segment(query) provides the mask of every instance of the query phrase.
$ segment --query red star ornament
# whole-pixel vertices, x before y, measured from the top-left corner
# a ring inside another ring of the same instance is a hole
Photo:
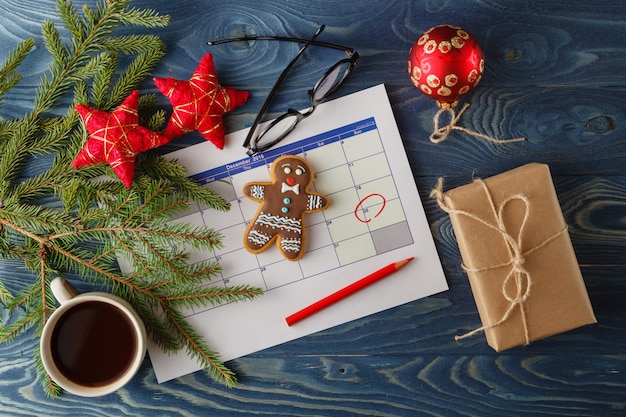
[[[166,137],[173,138],[192,131],[198,131],[205,139],[210,141],[219,149],[223,149],[225,142],[224,134],[223,115],[246,102],[250,93],[246,92],[220,86],[215,72],[215,68],[211,54],[207,53],[202,59],[189,81],[179,80],[171,78],[154,78],[154,82],[157,87],[170,101],[173,107],[173,113],[163,133]]]
[[[84,122],[89,133],[89,138],[73,162],[73,167],[77,168],[98,163],[108,163],[127,188],[131,186],[134,175],[135,163],[135,156],[139,153],[158,147],[168,142],[168,138],[149,129],[139,125],[138,107],[139,99],[139,91],[135,90],[111,113],[96,109],[80,104],[76,108]]]

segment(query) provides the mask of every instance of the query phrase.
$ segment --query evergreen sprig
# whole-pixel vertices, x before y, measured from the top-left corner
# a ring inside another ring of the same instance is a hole
[[[83,103],[108,111],[115,107],[147,76],[164,54],[164,45],[157,36],[148,34],[115,35],[114,31],[122,25],[149,28],[165,27],[170,19],[152,10],[129,8],[130,0],[100,0],[94,8],[85,6],[79,11],[70,0],[57,0],[57,9],[67,37],[50,21],[42,24],[42,40],[51,56],[49,70],[41,79],[36,91],[32,111],[21,118],[0,121],[0,261],[21,263],[33,279],[22,288],[12,289],[5,277],[0,276],[0,300],[6,312],[4,322],[0,322],[0,343],[9,343],[33,329],[38,335],[56,306],[48,284],[57,275],[69,275],[106,289],[130,302],[141,316],[151,337],[164,351],[173,352],[183,349],[199,361],[211,376],[231,387],[237,379],[180,313],[181,309],[253,299],[262,293],[260,289],[244,286],[226,287],[206,284],[220,271],[219,263],[208,261],[193,264],[189,263],[189,249],[210,251],[222,247],[221,235],[213,230],[172,220],[193,202],[218,210],[229,210],[229,205],[221,196],[187,178],[183,166],[155,155],[138,154],[133,188],[128,189],[115,178],[109,166],[95,165],[75,170],[69,166],[85,140],[86,132],[73,105]],[[17,69],[35,45],[35,41],[29,38],[16,46],[0,68],[0,106],[7,93],[21,80]],[[37,371],[45,392],[51,396],[59,395],[60,389],[46,374],[37,348],[35,354]],[[157,131],[165,122],[165,112],[152,109],[152,114],[146,118],[148,127]],[[141,97],[140,108],[144,111],[156,102],[154,95]],[[23,176],[32,165],[46,165],[37,174]],[[131,272],[123,273],[117,263],[122,258]],[[64,104],[67,109],[63,116],[57,116]]]

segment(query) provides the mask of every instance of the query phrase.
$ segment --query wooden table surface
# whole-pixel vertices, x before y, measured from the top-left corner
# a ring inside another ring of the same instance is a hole
[[[46,398],[36,378],[32,352],[39,340],[28,335],[0,348],[0,416],[400,416],[626,416],[626,79],[626,2],[622,0],[525,0],[377,0],[353,1],[306,0],[136,0],[133,7],[153,8],[172,17],[169,28],[154,30],[168,44],[168,51],[154,75],[187,79],[203,54],[213,52],[221,84],[251,91],[249,103],[225,117],[229,132],[249,126],[276,77],[298,49],[293,44],[259,43],[250,49],[235,45],[206,46],[208,40],[247,33],[309,37],[321,23],[327,27],[319,39],[354,47],[363,58],[340,93],[346,94],[381,83],[385,83],[451,290],[229,362],[241,381],[235,389],[224,388],[200,372],[158,385],[148,358],[136,378],[118,393],[92,400],[65,394],[54,400]],[[427,195],[439,176],[444,176],[447,187],[468,183],[476,176],[485,177],[534,161],[549,164],[598,323],[501,353],[493,352],[481,334],[457,343],[453,337],[479,325],[479,319],[449,219]],[[444,23],[460,25],[477,37],[486,55],[486,73],[480,85],[465,99],[472,105],[460,120],[463,126],[501,138],[526,136],[525,142],[502,145],[477,140],[457,131],[439,145],[428,141],[436,104],[413,88],[407,73],[408,51],[419,35],[430,27]],[[39,32],[43,19],[56,19],[54,0],[1,1],[0,6],[1,59],[23,38],[34,37],[38,45],[24,70],[24,80],[0,110],[1,117],[19,117],[30,109],[33,91],[49,60]],[[337,56],[320,47],[296,66],[274,105],[274,111],[308,106],[306,91]],[[188,135],[189,144],[201,140],[196,136]],[[150,82],[142,90],[157,92]]]

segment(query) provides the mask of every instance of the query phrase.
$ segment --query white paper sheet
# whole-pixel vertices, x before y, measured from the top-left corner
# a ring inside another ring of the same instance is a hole
[[[219,151],[209,141],[168,154],[167,158],[176,159],[186,167],[190,176],[216,190],[233,204],[228,214],[198,207],[178,220],[211,226],[224,234],[224,248],[214,253],[192,253],[193,260],[217,259],[223,269],[223,274],[212,282],[216,285],[248,284],[263,288],[265,293],[255,301],[235,303],[196,311],[186,311],[187,318],[224,362],[328,328],[443,291],[448,288],[384,86],[380,85],[320,105],[312,116],[300,123],[281,146],[251,158],[246,156],[242,145],[246,132],[242,131],[228,135],[225,150]],[[316,173],[315,190],[330,197],[331,205],[327,210],[305,216],[307,231],[307,253],[298,263],[284,260],[275,246],[258,255],[249,254],[242,245],[246,222],[250,221],[258,207],[257,203],[243,196],[241,189],[245,182],[270,180],[269,167],[273,159],[284,153],[297,154],[305,157]],[[416,259],[399,271],[342,301],[291,327],[286,324],[286,317],[325,296],[389,264],[410,257]],[[166,355],[155,344],[150,344],[149,352],[159,383],[199,370],[199,365],[182,351],[174,355]]]

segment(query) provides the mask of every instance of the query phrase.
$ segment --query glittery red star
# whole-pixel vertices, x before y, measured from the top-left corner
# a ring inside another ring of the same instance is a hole
[[[72,163],[75,168],[103,162],[110,164],[113,170],[127,187],[130,187],[134,176],[135,160],[135,155],[162,145],[168,142],[168,138],[149,129],[139,125],[138,107],[139,91],[135,90],[111,113],[96,109],[80,104],[76,108],[83,120],[89,132],[89,138]]]
[[[246,102],[250,93],[246,91],[240,91],[220,86],[215,72],[215,68],[211,54],[207,53],[202,59],[189,81],[178,80],[171,78],[155,78],[154,82],[157,87],[170,101],[173,107],[173,113],[163,133],[166,137],[173,138],[192,131],[198,131],[205,139],[211,141],[218,149],[223,149],[225,141],[224,136],[224,127],[222,119],[223,115]]]

